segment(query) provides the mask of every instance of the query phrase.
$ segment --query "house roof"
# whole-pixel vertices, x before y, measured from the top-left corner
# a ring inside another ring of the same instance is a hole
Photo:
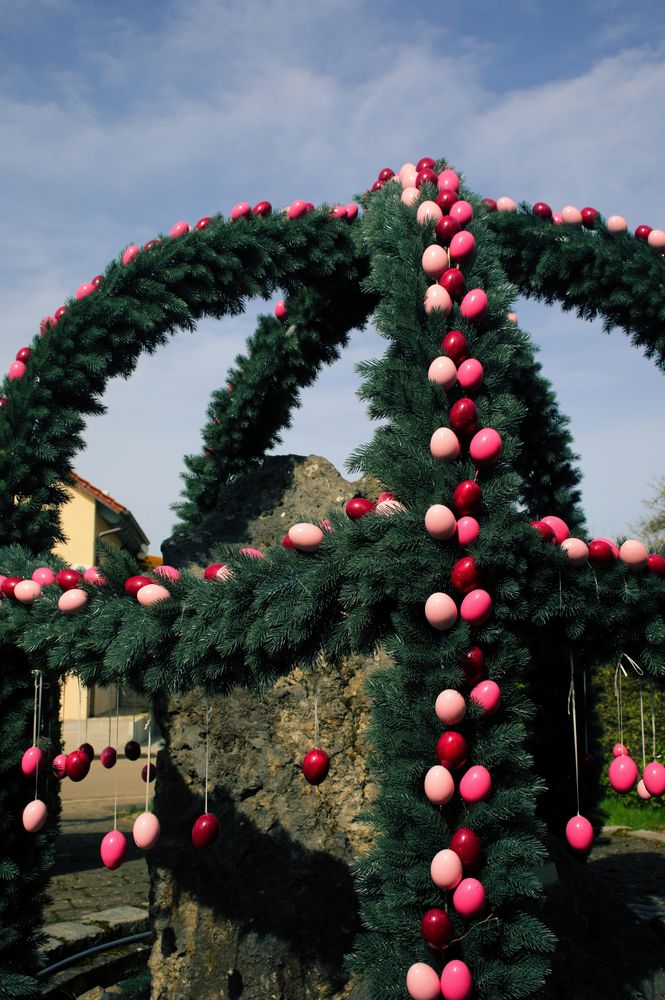
[[[149,540],[128,508],[112,497],[109,493],[98,488],[72,470],[71,474],[74,485],[92,497],[114,515],[110,520],[120,522],[125,529],[131,534],[138,543],[138,548],[149,543]]]

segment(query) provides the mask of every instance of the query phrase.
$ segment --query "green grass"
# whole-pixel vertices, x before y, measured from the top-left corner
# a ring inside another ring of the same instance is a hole
[[[636,800],[636,796],[625,797],[613,792],[607,794],[600,803],[605,825],[612,826],[624,826],[634,829],[657,830],[665,832],[665,805],[662,800],[655,801],[651,800],[644,801]]]

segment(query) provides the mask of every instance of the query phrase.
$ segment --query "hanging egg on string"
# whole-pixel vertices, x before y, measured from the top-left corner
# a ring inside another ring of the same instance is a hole
[[[85,752],[79,750],[75,750],[67,755],[66,770],[66,776],[75,782],[81,781],[88,775],[90,768],[90,760]]]
[[[148,764],[144,765],[141,771],[141,777],[143,781],[147,783],[151,783],[155,780],[157,772],[155,764],[151,762],[148,766]]]
[[[52,771],[57,780],[61,781],[67,776],[66,772],[67,754],[63,753],[56,755],[52,763]]]
[[[212,844],[217,838],[219,834],[219,824],[217,819],[214,814],[208,812],[201,815],[195,822],[193,826],[191,836],[193,846],[198,849],[204,848]]]
[[[100,848],[101,859],[105,867],[112,871],[118,869],[123,863],[126,857],[127,851],[127,841],[123,833],[117,830],[113,830],[106,834],[102,840]]]
[[[36,746],[32,746],[23,753],[21,761],[21,770],[25,776],[30,777],[42,772],[46,766],[47,760],[45,752],[40,748]]]
[[[140,814],[134,821],[132,832],[134,841],[137,847],[143,850],[150,850],[156,844],[160,834],[160,824],[156,815],[153,812],[147,811]]]
[[[124,754],[126,758],[132,761],[135,761],[139,759],[141,755],[141,749],[140,745],[137,741],[132,739],[127,742],[124,749]]]
[[[30,833],[35,833],[42,829],[48,817],[47,807],[43,801],[36,799],[27,804],[23,810],[22,819],[23,825],[25,830]]]
[[[94,759],[94,749],[89,742],[83,742],[78,749],[85,754],[91,763]]]
[[[322,783],[328,775],[330,766],[330,757],[322,748],[313,748],[304,756],[301,766],[303,774],[307,782],[312,785],[318,785]]]
[[[631,790],[636,784],[639,776],[637,766],[632,758],[624,753],[612,760],[609,770],[609,780],[614,790],[621,794],[625,794]]]
[[[568,821],[565,832],[566,838],[570,846],[575,850],[579,852],[585,852],[589,850],[593,842],[593,828],[589,820],[584,816],[577,814]]]
[[[110,769],[115,766],[117,759],[117,752],[115,748],[111,746],[107,746],[100,752],[100,764],[106,769]]]
[[[644,768],[642,778],[645,788],[651,796],[662,796],[665,792],[665,767],[658,761],[654,760]]]

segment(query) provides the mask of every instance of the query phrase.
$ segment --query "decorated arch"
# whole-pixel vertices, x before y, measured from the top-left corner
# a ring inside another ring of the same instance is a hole
[[[665,676],[662,561],[635,545],[620,550],[606,539],[587,547],[582,514],[568,426],[535,360],[533,345],[509,313],[515,289],[621,326],[662,368],[664,359],[661,245],[617,231],[617,223],[571,211],[560,221],[530,207],[479,200],[441,160],[383,175],[358,206],[312,207],[302,201],[277,214],[265,203],[174,229],[141,249],[133,245],[51,316],[5,381],[0,412],[0,641],[8,654],[0,683],[3,755],[0,921],[0,958],[5,996],[35,996],[39,909],[54,828],[30,833],[21,826],[21,812],[36,790],[19,775],[18,758],[30,739],[32,669],[53,680],[74,668],[85,684],[126,684],[149,695],[200,688],[211,694],[242,685],[261,690],[298,664],[387,648],[395,663],[373,677],[372,767],[380,790],[371,814],[376,844],[356,867],[364,927],[351,959],[372,998],[526,997],[542,989],[554,941],[536,908],[540,889],[534,870],[544,856],[535,802],[543,787],[526,746],[534,712],[529,679],[547,673],[564,690],[577,662],[589,667],[628,652],[653,679]],[[293,526],[289,546],[257,554],[229,548],[208,580],[186,572],[159,577],[132,596],[124,586],[137,567],[112,554],[97,576],[70,579],[66,591],[32,579],[36,568],[62,569],[48,551],[60,536],[59,509],[88,414],[98,413],[107,379],[130,374],[139,356],[200,319],[238,313],[250,297],[269,297],[279,289],[285,296],[277,315],[262,316],[246,352],[210,402],[201,455],[188,457],[180,526],[199,524],[223,499],[230,480],[259,462],[287,423],[300,391],[343,346],[350,330],[372,319],[388,343],[383,358],[362,364],[362,395],[381,427],[354,457],[354,467],[376,477],[392,495],[357,518],[332,510],[326,526]],[[471,830],[481,849],[473,858],[451,849],[460,830]],[[568,811],[581,848],[587,835],[572,788]]]

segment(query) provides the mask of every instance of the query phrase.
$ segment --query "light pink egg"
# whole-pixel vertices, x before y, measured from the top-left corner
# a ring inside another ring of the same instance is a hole
[[[84,607],[88,601],[88,596],[86,592],[78,588],[73,588],[63,592],[58,599],[58,609],[64,613],[72,613],[77,611]]]
[[[466,712],[466,703],[464,698],[461,693],[453,689],[447,689],[440,692],[435,703],[435,712],[439,720],[446,725],[456,725],[464,719]],[[473,691],[470,696],[473,697]]]
[[[458,371],[452,359],[446,356],[439,356],[433,360],[429,367],[428,374],[428,380],[440,385],[447,390],[451,388],[456,382],[458,375]]]
[[[426,797],[434,804],[439,805],[445,804],[451,800],[455,792],[454,780],[449,770],[441,765],[436,765],[428,770],[424,782],[424,789]]]
[[[416,216],[417,220],[422,226],[430,222],[435,223],[444,216],[440,207],[434,201],[426,200],[418,207]]]
[[[574,566],[581,566],[588,562],[588,546],[583,540],[573,537],[569,537],[561,543],[562,550],[566,552],[570,563]]]
[[[21,603],[28,606],[33,604],[34,600],[42,594],[42,589],[41,585],[33,580],[22,580],[14,587],[14,598]]]
[[[30,833],[38,832],[45,825],[48,815],[47,808],[44,802],[38,799],[35,799],[27,804],[23,810],[22,819],[23,825],[26,831]]]
[[[135,819],[132,830],[134,842],[138,848],[145,850],[149,850],[156,844],[160,834],[160,824],[156,815],[151,812],[144,812]]]
[[[430,595],[427,600],[425,606],[425,615],[430,625],[440,631],[446,631],[453,627],[458,617],[458,612],[454,601],[448,594],[437,592]]]
[[[443,541],[452,538],[455,533],[457,522],[454,514],[446,505],[436,504],[427,509],[425,516],[425,526],[427,531],[433,538]]]
[[[435,459],[448,461],[456,459],[460,454],[461,448],[460,443],[456,435],[452,429],[445,427],[437,429],[433,434],[430,441],[430,450],[432,455]]]
[[[139,604],[144,607],[150,607],[157,603],[168,600],[172,597],[168,589],[158,584],[148,584],[137,590],[136,598]]]
[[[289,528],[288,536],[295,548],[303,552],[314,552],[319,548],[324,537],[324,533],[318,525],[306,522],[296,524]]]
[[[453,889],[459,884],[462,878],[462,863],[458,855],[453,851],[449,849],[445,849],[438,852],[434,857],[431,863],[431,876],[433,881],[439,888],[448,890]]]

